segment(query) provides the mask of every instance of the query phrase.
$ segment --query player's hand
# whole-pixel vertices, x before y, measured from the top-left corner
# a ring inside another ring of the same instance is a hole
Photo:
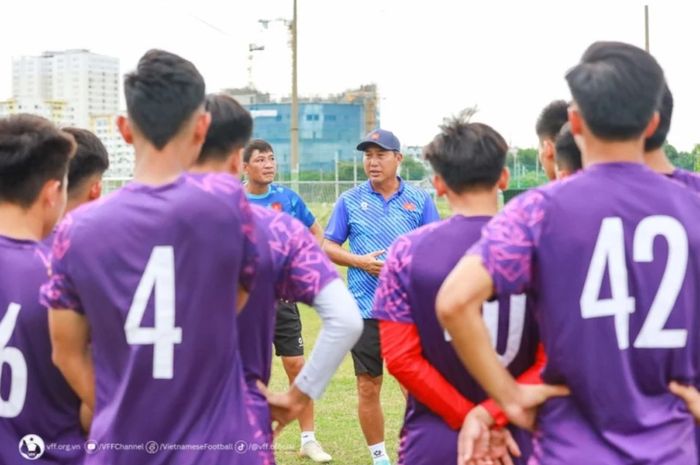
[[[529,431],[533,431],[535,428],[537,412],[540,406],[551,397],[568,396],[570,393],[569,387],[558,385],[538,384],[532,385],[518,384],[518,396],[514,402],[503,404],[504,413],[513,424]]]
[[[384,264],[384,261],[378,260],[376,257],[383,254],[386,250],[379,250],[362,256],[361,255],[360,268],[370,274],[378,277]]]
[[[90,429],[93,417],[93,411],[85,403],[81,403],[79,413],[80,422],[82,429],[85,434],[89,434]]]
[[[283,393],[271,393],[261,381],[258,381],[258,387],[262,394],[265,395],[269,405],[274,428],[274,436],[276,437],[286,425],[298,418],[301,413],[311,400],[308,396],[298,389],[296,385],[292,384],[287,392]]]
[[[458,440],[458,465],[486,465],[490,464],[513,465],[511,454],[517,457],[521,455],[520,450],[507,429],[490,429],[494,422],[488,411],[481,406],[475,406],[465,418]]]
[[[671,392],[682,399],[686,404],[689,410],[697,422],[700,422],[700,393],[693,385],[683,385],[673,380],[669,385],[669,388]]]

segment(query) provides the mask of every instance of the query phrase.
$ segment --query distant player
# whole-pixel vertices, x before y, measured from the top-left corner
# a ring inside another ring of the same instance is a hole
[[[317,242],[305,226],[284,212],[276,212],[268,208],[252,205],[258,226],[260,257],[258,268],[260,275],[247,303],[238,318],[241,356],[253,412],[265,427],[266,437],[264,443],[269,445],[273,443],[269,407],[265,397],[258,389],[257,382],[268,384],[270,377],[277,300],[282,298],[313,305],[324,323],[311,358],[294,382],[300,390],[313,398],[318,398],[325,389],[332,375],[361,333],[362,322],[355,302]],[[232,98],[225,95],[208,95],[205,106],[212,116],[212,122],[194,171],[223,171],[238,176],[241,170],[241,154],[252,129],[252,119],[249,113]],[[301,454],[321,462],[330,461],[314,437],[302,445]]]
[[[566,123],[561,129],[555,140],[555,167],[556,179],[563,179],[568,177],[579,171],[583,168],[581,152],[577,144],[571,131],[570,124]]]
[[[453,214],[449,219],[422,227],[398,238],[392,246],[381,274],[374,304],[373,316],[380,321],[381,347],[389,371],[409,391],[408,404],[401,433],[399,464],[452,464],[457,456],[458,434],[467,413],[486,399],[486,395],[461,364],[436,316],[434,302],[441,284],[465,252],[479,239],[481,230],[498,211],[498,191],[507,188],[509,174],[505,162],[508,147],[501,135],[487,125],[455,119],[443,126],[441,131],[423,151],[435,173],[434,185],[438,194],[447,198]],[[504,297],[484,306],[484,316],[490,328],[492,340],[502,362],[514,376],[523,375],[534,363],[539,337],[534,317],[527,307],[525,295]],[[524,455],[519,463],[526,463],[532,441],[528,434],[518,430],[517,438]],[[481,405],[482,414],[491,425],[500,413],[492,401]],[[538,382],[544,359],[540,357],[539,363],[526,374],[522,382]]]
[[[594,463],[609,464],[685,465],[697,463],[693,419],[683,402],[668,390],[670,380],[695,384],[700,360],[700,336],[696,319],[700,298],[696,285],[700,280],[700,199],[678,183],[657,175],[643,164],[644,139],[655,132],[664,83],[663,71],[651,55],[634,46],[615,42],[598,42],[589,47],[578,64],[566,76],[575,102],[570,112],[571,131],[581,139],[587,169],[565,182],[539,188],[518,197],[484,229],[481,241],[464,258],[447,279],[437,298],[438,316],[452,336],[463,363],[516,424],[533,428],[537,412],[537,430],[534,447],[534,463],[581,465]],[[550,399],[536,412],[543,399],[533,397],[533,388],[520,385],[499,364],[480,313],[481,304],[491,296],[525,291],[533,301],[548,360],[542,376],[546,383],[568,385],[571,396]]]
[[[254,244],[255,224],[241,184],[226,174],[194,175],[183,172],[197,159],[211,119],[204,109],[204,80],[192,63],[165,51],[151,50],[142,57],[135,72],[126,75],[124,83],[128,117],[118,119],[122,135],[136,150],[135,181],[111,195],[74,212],[62,221],[53,244],[52,279],[42,290],[43,300],[48,303],[54,361],[74,389],[95,413],[89,437],[98,444],[150,444],[146,450],[100,448],[86,456],[85,464],[257,464],[263,461],[260,452],[246,446],[253,444],[257,433],[249,415],[239,348],[236,309],[242,306],[255,277],[258,254]],[[288,393],[287,410],[305,406],[303,393]],[[236,448],[207,448],[206,444],[235,444]],[[171,444],[201,447],[182,450]]]
[[[39,288],[47,279],[49,250],[41,242],[51,231],[66,206],[66,176],[69,160],[75,149],[74,139],[43,118],[31,115],[18,115],[0,119],[0,356],[2,363],[0,378],[0,461],[3,465],[22,465],[28,463],[20,454],[20,442],[28,434],[38,435],[46,444],[57,443],[79,448],[73,450],[63,449],[40,450],[39,445],[31,440],[21,442],[24,452],[28,457],[34,453],[42,464],[79,465],[83,459],[82,445],[85,441],[79,420],[80,400],[53,363],[46,307],[39,303]]]
[[[545,173],[550,180],[556,179],[555,162],[555,139],[562,127],[567,121],[569,104],[563,100],[555,100],[546,106],[542,111],[536,123],[536,132],[539,140],[538,149],[538,155]]]
[[[660,121],[655,133],[645,141],[645,153],[644,158],[645,162],[652,170],[669,177],[685,185],[695,191],[700,191],[700,176],[696,173],[675,167],[668,158],[663,148],[671,125],[674,102],[673,97],[668,85],[666,85],[659,109]]]
[[[66,214],[86,203],[99,199],[102,193],[102,177],[109,167],[109,155],[101,140],[93,133],[86,129],[67,127],[61,130],[72,135],[76,141],[77,147],[75,155],[71,160],[68,173],[68,202],[66,208]]]
[[[380,398],[383,370],[378,323],[372,314],[372,306],[385,252],[396,238],[421,226],[439,220],[439,216],[432,200],[426,192],[404,182],[397,174],[402,158],[399,140],[392,132],[376,128],[356,148],[364,153],[364,167],[368,181],[342,194],[336,203],[325,233],[324,250],[336,264],[348,267],[348,285],[359,306],[364,322],[363,334],[352,351],[359,400],[358,405],[358,414],[362,430],[375,465],[388,465],[389,461],[384,444],[384,421]],[[341,246],[349,239],[349,251]]]
[[[258,139],[250,142],[243,152],[243,167],[247,180],[245,187],[248,198],[251,203],[280,212],[285,212],[303,223],[316,238],[320,245],[323,239],[323,230],[313,214],[299,195],[292,190],[273,183],[276,174],[277,166],[275,155],[270,144],[263,140]],[[304,348],[301,317],[296,302],[292,300],[280,299],[277,305],[277,313],[275,322],[274,345],[276,355],[281,357],[282,364],[291,385],[304,367]],[[322,449],[315,438],[314,413],[313,402],[306,408],[298,418],[301,431],[301,446],[302,454],[310,456],[318,461],[325,462],[332,460],[331,456]]]

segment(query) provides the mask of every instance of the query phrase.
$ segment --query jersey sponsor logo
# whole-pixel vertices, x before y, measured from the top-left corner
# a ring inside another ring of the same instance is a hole
[[[363,201],[362,203],[361,201],[360,207],[363,211],[367,211],[369,207],[369,204],[367,202]]]
[[[281,203],[279,202],[273,202],[270,206],[271,209],[277,212],[281,212],[283,211],[283,207]]]
[[[417,208],[415,204],[411,202],[405,202],[403,206],[405,210],[410,211],[416,211]]]
[[[20,455],[27,460],[37,460],[45,453],[45,444],[42,438],[34,434],[28,434],[21,439],[18,447]]]

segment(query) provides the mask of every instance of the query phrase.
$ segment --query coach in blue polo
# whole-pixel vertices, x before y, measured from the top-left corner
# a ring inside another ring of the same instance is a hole
[[[384,445],[384,422],[380,399],[383,371],[378,324],[371,314],[373,299],[386,251],[396,238],[423,225],[439,220],[438,212],[428,193],[406,183],[397,175],[402,159],[399,140],[391,131],[376,129],[368,134],[357,146],[357,150],[364,152],[363,162],[368,181],[342,194],[336,203],[325,232],[324,250],[336,264],[348,267],[348,285],[360,308],[365,324],[362,336],[352,351],[359,398],[358,413],[360,424],[375,465],[388,465],[389,461]],[[341,246],[349,239],[349,252]]]

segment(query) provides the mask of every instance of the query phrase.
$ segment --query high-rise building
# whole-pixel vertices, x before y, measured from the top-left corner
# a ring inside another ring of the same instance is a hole
[[[109,155],[110,163],[110,167],[103,177],[110,178],[124,179],[133,177],[134,165],[134,153],[133,146],[126,143],[123,139],[117,127],[118,114],[107,114],[103,115],[93,115],[90,119],[87,129],[93,132],[102,141]]]
[[[13,59],[13,97],[18,105],[26,106],[37,105],[33,102],[63,102],[71,108],[75,118],[74,125],[87,127],[92,115],[116,114],[119,107],[119,59],[97,54],[84,49],[75,49],[62,51],[47,51],[38,56],[24,56]]]
[[[336,160],[343,161],[361,160],[360,155],[356,150],[357,143],[370,131],[379,126],[378,101],[378,93],[375,85],[367,85],[356,89],[348,90],[340,94],[322,98],[318,97],[311,98],[303,97],[299,99],[299,135],[300,167],[301,171],[314,170],[333,171]],[[264,139],[273,146],[280,172],[283,176],[290,169],[290,135],[291,105],[289,99],[278,101],[271,100],[269,95],[250,88],[228,89],[223,91],[233,97],[249,110],[254,119],[253,137]]]

